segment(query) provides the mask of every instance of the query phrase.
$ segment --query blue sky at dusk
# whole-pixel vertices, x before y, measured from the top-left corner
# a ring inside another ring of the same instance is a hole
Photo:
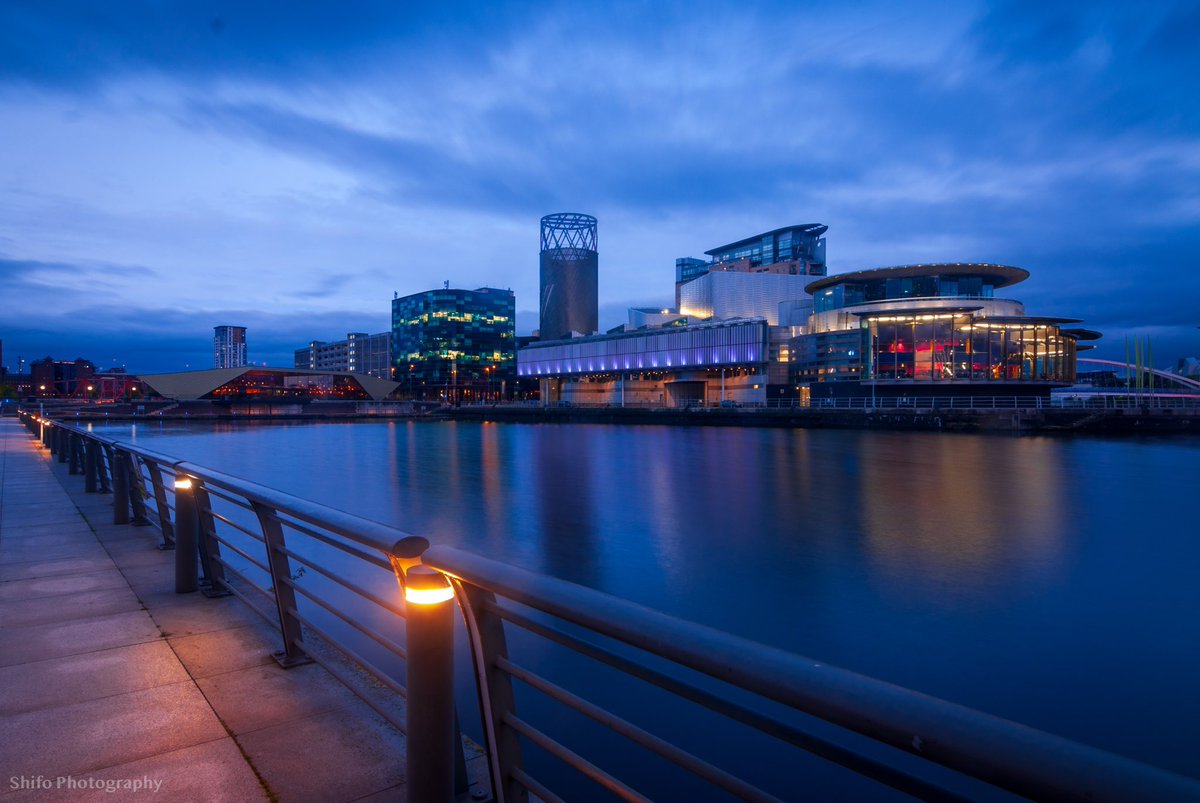
[[[599,218],[601,326],[621,324],[628,306],[671,303],[674,259],[773,228],[807,222],[827,223],[830,273],[930,261],[998,262],[1028,268],[1033,278],[1011,291],[1032,314],[1075,316],[1105,333],[1098,356],[1123,357],[1126,335],[1150,337],[1158,365],[1200,353],[1200,46],[1200,4],[1194,3],[480,3],[9,2],[0,6],[0,327],[4,359],[81,356],[146,372],[210,366],[213,325],[246,325],[252,361],[290,366],[291,352],[309,341],[388,329],[391,298],[441,285],[512,287],[517,296],[519,334],[536,327],[538,219],[551,211],[583,211]]]

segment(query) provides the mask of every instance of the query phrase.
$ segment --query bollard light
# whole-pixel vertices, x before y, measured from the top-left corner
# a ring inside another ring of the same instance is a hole
[[[178,490],[188,490],[192,488],[192,482],[190,478],[186,477],[177,477],[174,481],[174,487]]]
[[[405,598],[407,602],[422,605],[434,605],[449,601],[454,598],[454,592],[446,577],[440,573],[423,566],[418,566],[410,569],[406,572],[405,583]]]

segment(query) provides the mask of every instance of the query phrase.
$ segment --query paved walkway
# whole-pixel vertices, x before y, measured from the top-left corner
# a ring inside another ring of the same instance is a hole
[[[282,670],[270,657],[279,635],[237,600],[173,594],[173,553],[156,551],[157,530],[112,524],[111,495],[83,493],[81,477],[68,475],[14,418],[0,418],[0,800],[111,800],[115,799],[337,801],[403,799],[404,738],[316,664]]]

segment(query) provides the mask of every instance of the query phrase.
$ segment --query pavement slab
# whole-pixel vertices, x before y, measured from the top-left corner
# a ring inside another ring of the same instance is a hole
[[[0,419],[0,765],[5,771],[0,790],[3,800],[72,801],[127,799],[333,801],[404,799],[404,737],[317,664],[282,669],[271,657],[282,645],[279,633],[238,599],[174,593],[174,552],[156,549],[162,537],[157,528],[112,524],[112,495],[84,493],[82,476],[71,475],[13,419]],[[387,695],[383,707],[402,711],[403,701]]]

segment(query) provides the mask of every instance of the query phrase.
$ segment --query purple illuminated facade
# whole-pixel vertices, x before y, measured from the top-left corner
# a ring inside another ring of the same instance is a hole
[[[756,401],[749,397],[765,389],[768,346],[768,326],[764,319],[713,322],[531,344],[518,352],[518,376],[541,380],[543,400],[579,403],[659,403],[672,404],[734,400]]]

